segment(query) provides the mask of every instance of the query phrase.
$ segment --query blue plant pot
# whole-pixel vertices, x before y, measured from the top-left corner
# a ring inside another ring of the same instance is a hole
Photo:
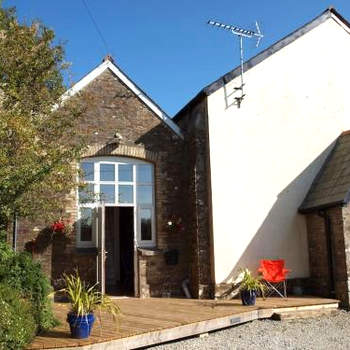
[[[95,318],[93,314],[92,313],[82,316],[77,316],[77,315],[73,313],[69,313],[67,316],[67,321],[69,324],[72,338],[82,339],[87,338],[89,337]]]
[[[257,294],[255,290],[242,290],[241,293],[241,298],[243,305],[255,305],[256,301],[256,296]]]

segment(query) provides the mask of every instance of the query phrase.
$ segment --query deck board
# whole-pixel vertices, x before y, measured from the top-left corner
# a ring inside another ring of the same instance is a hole
[[[115,349],[153,344],[190,335],[198,334],[203,331],[223,328],[233,324],[245,322],[249,320],[264,317],[270,317],[276,310],[292,312],[299,309],[336,307],[338,302],[332,299],[308,297],[289,297],[288,299],[276,298],[258,299],[256,306],[242,306],[240,300],[232,300],[226,301],[162,298],[140,299],[136,298],[120,299],[115,300],[122,310],[122,315],[117,325],[108,315],[103,314],[101,327],[97,320],[91,335],[87,340],[70,339],[69,327],[66,321],[66,315],[69,309],[69,304],[54,303],[54,311],[61,324],[50,332],[36,337],[28,349],[55,349],[60,348],[75,349],[81,347],[87,349],[94,349],[93,344],[99,344],[98,348],[102,349],[107,342],[113,342]]]

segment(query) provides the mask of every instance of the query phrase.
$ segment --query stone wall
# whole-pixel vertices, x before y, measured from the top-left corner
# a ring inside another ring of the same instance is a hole
[[[85,156],[94,156],[113,155],[140,158],[152,162],[155,170],[156,232],[156,245],[157,255],[138,254],[139,278],[141,296],[181,295],[181,283],[190,273],[190,227],[186,226],[187,206],[188,182],[185,176],[186,166],[184,159],[185,150],[183,140],[171,130],[110,71],[106,70],[85,88],[94,96],[95,106],[87,112],[80,126],[80,132],[90,135],[92,141]],[[96,249],[76,249],[75,232],[70,238],[56,237],[44,247],[33,252],[33,256],[44,265],[46,273],[54,280],[59,279],[63,272],[72,272],[76,266],[86,280],[94,281],[96,274],[95,264],[96,258]],[[21,221],[19,232],[19,245],[21,249],[30,248],[30,241],[38,236],[41,231],[45,228],[47,223],[26,223]],[[76,194],[72,193],[68,199],[66,210],[74,223],[77,219]],[[164,258],[164,252],[170,249],[177,249],[179,253],[179,260],[177,264],[172,266],[167,265]],[[167,222],[172,217],[181,218],[185,222],[183,229],[170,232],[167,228]],[[107,142],[112,139],[116,131],[123,137],[118,145],[108,145]]]
[[[309,249],[310,281],[313,294],[325,297],[329,297],[331,294],[331,271],[329,271],[327,240],[324,219],[316,213],[312,213],[307,215],[308,245]]]
[[[350,271],[349,267],[350,259],[350,210],[349,206],[343,207],[340,206],[317,212],[307,214],[307,222],[310,268],[310,286],[312,294],[324,297],[334,297],[341,300],[342,306],[349,307],[349,283]]]
[[[346,307],[350,307],[350,208],[349,204],[342,208],[342,223],[341,227],[342,231],[338,236],[338,245],[343,247],[341,251],[337,252],[337,259],[341,261],[338,269],[338,279],[339,281],[336,287],[338,295],[342,295],[342,299],[343,303]],[[338,223],[338,227],[340,227],[340,223]]]
[[[187,205],[188,219],[188,224],[192,233],[191,242],[191,271],[190,280],[192,296],[196,298],[213,298],[215,289],[213,248],[212,225],[211,194],[209,147],[207,109],[207,99],[205,98],[195,104],[193,104],[176,116],[178,123],[184,130],[185,136],[187,163],[187,173],[189,184],[188,201]]]

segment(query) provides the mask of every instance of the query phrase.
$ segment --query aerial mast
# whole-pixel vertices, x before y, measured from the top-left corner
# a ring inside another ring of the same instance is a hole
[[[235,88],[236,90],[240,90],[241,94],[237,97],[235,97],[236,103],[239,109],[245,96],[244,91],[244,62],[243,41],[243,37],[250,38],[256,38],[257,40],[256,47],[258,47],[263,36],[260,30],[258,23],[256,21],[256,31],[248,30],[239,27],[234,25],[229,25],[218,22],[209,19],[208,24],[218,28],[226,30],[230,32],[234,35],[238,36],[239,40],[240,50],[240,69],[241,85]]]

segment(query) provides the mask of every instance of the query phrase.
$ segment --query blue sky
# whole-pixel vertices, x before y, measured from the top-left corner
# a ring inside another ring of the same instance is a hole
[[[320,14],[331,4],[322,0],[267,0],[263,1],[209,0],[85,0],[93,14],[117,63],[130,77],[137,84],[165,110],[171,117],[204,87],[239,64],[239,52],[238,39],[227,32],[215,29],[205,24],[210,19],[215,19],[225,23],[238,25],[253,30],[256,19],[259,23],[264,37],[258,49],[255,48],[255,41],[245,40],[245,57],[249,58]],[[55,31],[58,40],[65,42],[66,59],[72,63],[71,74],[73,81],[77,81],[101,62],[106,50],[91,21],[81,0],[4,0],[4,6],[16,6],[20,19],[28,21],[38,18]],[[350,21],[350,0],[332,0],[332,5],[346,18]]]

